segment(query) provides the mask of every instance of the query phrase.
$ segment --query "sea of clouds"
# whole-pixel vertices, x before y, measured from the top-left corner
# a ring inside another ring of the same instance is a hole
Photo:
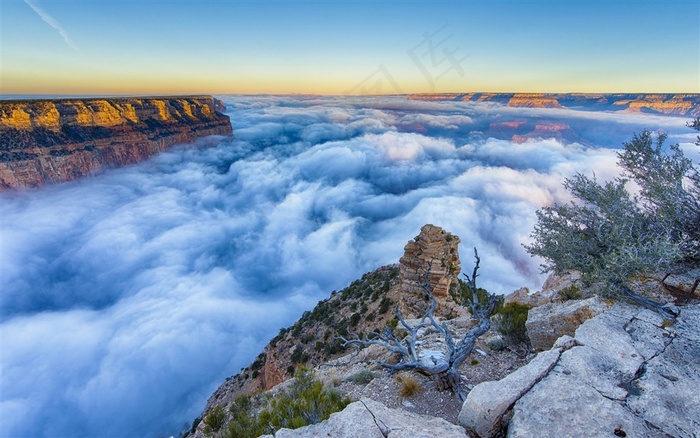
[[[539,207],[569,200],[561,185],[565,177],[581,172],[604,180],[617,176],[615,150],[636,131],[664,129],[697,159],[693,133],[685,126],[686,118],[548,109],[513,109],[494,104],[407,101],[405,97],[328,97],[223,96],[237,139],[209,138],[189,146],[175,148],[144,163],[75,182],[0,195],[0,317],[1,343],[0,437],[150,437],[176,433],[200,413],[209,394],[226,378],[248,364],[279,329],[294,322],[304,311],[369,270],[398,261],[406,242],[415,237],[423,224],[433,223],[461,237],[462,268],[471,269],[473,246],[482,256],[481,286],[501,294],[523,286],[537,289],[543,281],[538,262],[524,251]],[[484,132],[491,122],[517,120],[568,122],[581,140],[574,143],[545,137],[519,144]]]

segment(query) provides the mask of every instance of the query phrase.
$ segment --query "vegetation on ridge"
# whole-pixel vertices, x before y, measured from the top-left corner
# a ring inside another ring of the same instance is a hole
[[[532,233],[534,243],[525,247],[530,253],[544,258],[543,270],[559,273],[570,270],[581,271],[583,282],[596,286],[600,293],[612,298],[627,298],[658,311],[669,317],[674,317],[673,312],[659,303],[637,294],[630,289],[629,282],[633,277],[649,273],[666,272],[685,262],[697,262],[700,258],[700,171],[690,159],[686,158],[678,145],[672,145],[667,153],[662,147],[667,135],[659,134],[655,142],[650,131],[644,131],[632,139],[618,155],[618,164],[623,170],[623,176],[604,183],[580,174],[566,180],[564,186],[576,200],[568,204],[557,204],[537,211],[538,221]],[[625,186],[630,179],[640,187],[638,195],[631,194]],[[700,131],[700,117],[687,126]]]
[[[294,429],[326,420],[333,413],[343,409],[351,402],[347,397],[343,397],[336,390],[324,388],[323,384],[315,378],[313,370],[301,366],[296,372],[294,378],[289,387],[275,394],[262,394],[253,398],[249,396],[240,396],[230,405],[228,415],[221,406],[216,406],[204,417],[205,433],[209,436],[214,436],[222,438],[253,438],[266,434],[273,434],[281,428]]]

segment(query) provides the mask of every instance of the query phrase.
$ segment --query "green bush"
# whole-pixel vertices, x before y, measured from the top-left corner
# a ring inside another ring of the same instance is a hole
[[[343,398],[337,391],[324,388],[322,383],[315,378],[313,371],[302,367],[295,374],[295,379],[287,391],[275,395],[263,402],[265,405],[256,416],[249,399],[241,399],[236,401],[230,409],[233,417],[222,432],[221,436],[225,438],[253,438],[265,434],[273,434],[281,428],[287,428],[294,429],[326,420],[333,413],[341,410],[351,402],[348,398]]]
[[[527,318],[529,307],[518,303],[512,302],[503,306],[493,318],[494,325],[501,334],[508,345],[513,345],[528,344],[529,342],[525,325]]]
[[[374,373],[368,370],[363,370],[347,378],[347,380],[355,384],[360,385],[366,385],[372,381],[375,377]]]
[[[210,434],[217,431],[222,427],[224,423],[226,418],[226,414],[224,410],[221,406],[217,405],[205,416],[203,420],[205,424],[205,433],[209,435]]]
[[[297,346],[297,347],[294,351],[291,356],[291,359],[292,363],[305,363],[309,360],[309,356],[303,348]]]
[[[380,302],[380,305],[378,311],[381,315],[385,313],[390,309],[392,302],[389,298],[385,297],[384,296]]]
[[[455,302],[463,306],[472,300],[472,294],[468,284],[462,279],[458,278],[458,285],[455,289],[451,289],[450,292],[451,296]],[[484,304],[488,302],[490,294],[486,289],[481,288],[477,288],[477,298],[479,302]],[[504,298],[503,296],[498,296],[494,312],[495,314],[502,307]]]
[[[575,285],[572,285],[564,288],[557,292],[562,301],[576,300],[581,298],[580,288]]]
[[[500,339],[496,339],[491,341],[490,340],[487,344],[487,345],[491,350],[495,352],[499,352],[504,351],[507,347],[505,343],[505,342]]]
[[[700,170],[690,159],[686,158],[678,145],[672,145],[669,152],[663,146],[666,136],[661,133],[655,141],[650,131],[644,131],[625,144],[624,150],[618,154],[618,165],[623,169],[623,177],[602,183],[580,174],[565,180],[564,186],[574,198],[574,202],[546,207],[536,212],[538,221],[531,235],[535,243],[525,248],[533,255],[541,256],[545,261],[544,271],[562,272],[572,270],[581,271],[583,283],[597,286],[600,293],[612,298],[628,298],[657,310],[663,310],[661,305],[638,295],[630,289],[629,282],[633,277],[650,272],[670,271],[674,266],[684,263],[696,264],[700,257]],[[627,178],[633,180],[639,188],[638,194],[632,194],[626,189]],[[700,130],[697,118],[690,127]]]

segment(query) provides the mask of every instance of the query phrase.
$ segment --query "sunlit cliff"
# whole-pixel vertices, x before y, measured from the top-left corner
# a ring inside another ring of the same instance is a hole
[[[2,101],[0,105],[0,189],[40,186],[47,183],[56,183],[73,180],[101,170],[140,162],[176,144],[189,143],[200,137],[211,135],[231,135],[232,129],[229,118],[220,112],[224,110],[223,104],[210,96],[183,96],[178,97],[89,98],[81,99]]]

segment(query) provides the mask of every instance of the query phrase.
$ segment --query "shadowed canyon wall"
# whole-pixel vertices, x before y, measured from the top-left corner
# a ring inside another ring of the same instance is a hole
[[[0,101],[0,189],[32,187],[73,180],[105,169],[138,163],[176,144],[190,143],[198,138],[210,135],[232,135],[230,119],[221,112],[225,110],[224,104],[210,96],[179,96],[175,97],[144,97],[43,100],[18,100]]]

